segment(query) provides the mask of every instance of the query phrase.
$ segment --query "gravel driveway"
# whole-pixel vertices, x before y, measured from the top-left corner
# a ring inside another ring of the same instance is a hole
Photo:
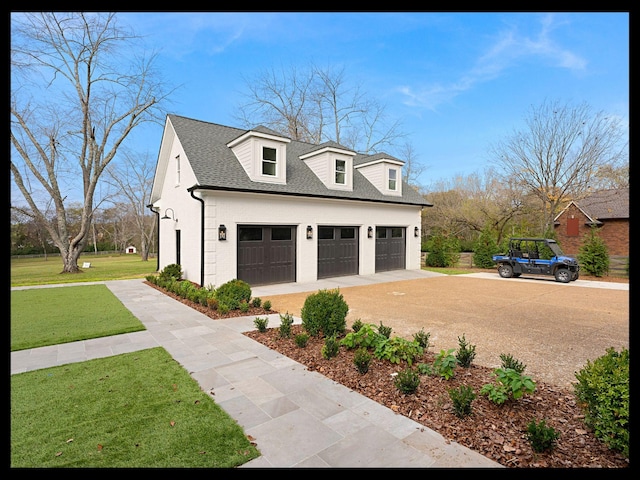
[[[588,360],[592,361],[605,354],[608,346],[618,350],[629,347],[629,290],[578,286],[577,282],[561,284],[549,279],[487,279],[472,275],[438,276],[437,277],[341,288],[340,292],[350,308],[347,320],[348,328],[358,318],[366,323],[381,324],[393,327],[392,335],[410,338],[421,329],[430,333],[431,352],[459,348],[458,337],[464,336],[468,343],[477,347],[474,363],[494,368],[500,366],[500,353],[509,354],[526,365],[525,374],[537,380],[563,387],[569,387],[576,382],[575,373],[582,369]],[[273,310],[298,316],[306,298],[312,292],[263,296],[262,301],[271,300]]]

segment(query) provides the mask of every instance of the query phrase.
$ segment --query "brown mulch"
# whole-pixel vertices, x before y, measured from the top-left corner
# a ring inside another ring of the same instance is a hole
[[[245,335],[351,389],[439,433],[448,439],[476,451],[506,467],[517,468],[623,468],[631,466],[629,459],[611,450],[584,425],[584,413],[577,403],[572,390],[536,381],[536,391],[517,400],[510,400],[502,405],[496,405],[479,393],[483,385],[496,382],[492,369],[473,364],[468,368],[456,367],[454,377],[448,380],[435,375],[421,375],[417,391],[413,394],[402,394],[394,384],[395,375],[408,366],[372,358],[368,373],[360,374],[353,363],[354,351],[341,347],[337,357],[326,359],[322,357],[323,338],[311,336],[304,349],[295,344],[295,335],[304,331],[301,325],[293,325],[290,338],[281,338],[279,327],[268,328],[266,332],[248,331]],[[535,454],[526,436],[527,425],[532,421],[538,422],[543,420],[560,434],[554,450]],[[470,386],[477,395],[473,401],[471,415],[461,418],[455,415],[449,393],[449,389],[457,389],[462,385]],[[215,311],[181,298],[145,281],[149,285],[194,308],[213,319],[223,318]],[[279,312],[252,307],[249,312],[231,311],[224,318],[239,316],[257,316]],[[434,352],[427,350],[422,358],[414,362],[432,364],[435,357]]]

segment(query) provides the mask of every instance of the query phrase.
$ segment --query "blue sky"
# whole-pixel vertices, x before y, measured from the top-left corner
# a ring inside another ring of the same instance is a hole
[[[172,84],[182,85],[172,97],[171,113],[238,128],[232,114],[242,99],[240,92],[246,90],[243,78],[251,77],[264,70],[312,63],[344,68],[347,79],[360,83],[365,94],[385,105],[390,119],[400,121],[414,148],[416,158],[425,168],[419,183],[426,185],[481,171],[488,165],[488,147],[521,126],[529,108],[549,99],[588,104],[595,110],[618,116],[628,125],[629,113],[629,12],[560,13],[528,12],[485,12],[465,13],[423,12],[338,13],[308,12],[221,13],[211,12],[120,12],[121,19],[145,37],[149,46],[160,51],[157,65]],[[132,133],[130,146],[157,156],[163,127],[156,127]]]

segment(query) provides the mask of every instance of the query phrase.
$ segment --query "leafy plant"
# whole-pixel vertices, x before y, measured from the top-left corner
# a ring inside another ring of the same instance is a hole
[[[368,350],[364,347],[360,347],[355,353],[354,358],[354,363],[359,373],[363,374],[368,372],[370,364],[372,357]]]
[[[256,317],[253,322],[258,331],[262,333],[266,332],[268,324],[268,317]]]
[[[298,334],[295,337],[295,342],[298,347],[302,348],[306,347],[307,344],[310,337],[309,333],[303,332]]]
[[[594,432],[595,436],[604,442],[612,449],[622,452],[625,456],[629,456],[629,397],[630,393],[629,384],[629,349],[622,349],[619,353],[612,348],[608,348],[605,354],[592,362],[588,361],[585,367],[576,374],[578,383],[574,385],[574,391],[581,407],[585,413],[585,422]]]
[[[417,364],[417,369],[420,374],[426,375],[430,375],[433,373],[433,369],[432,365],[425,363],[421,363]]]
[[[317,336],[321,333],[326,336],[339,335],[345,334],[346,326],[346,318],[348,311],[348,306],[338,289],[332,290],[321,290],[307,297],[301,310],[302,325],[311,336]]]
[[[541,420],[538,424],[535,420],[531,420],[531,422],[527,425],[526,436],[532,447],[535,452],[540,453],[554,448],[559,437],[560,433],[553,428],[546,425],[545,420]]]
[[[526,365],[517,360],[510,354],[500,354],[501,365],[504,370],[509,368],[514,370],[519,373],[523,373],[526,367]]]
[[[165,280],[171,278],[179,281],[182,277],[182,272],[180,264],[169,264],[164,267],[160,274],[160,278]]]
[[[482,387],[481,394],[487,395],[490,400],[497,404],[503,404],[508,398],[519,399],[526,393],[533,393],[535,390],[535,384],[530,377],[523,375],[515,370],[510,368],[504,369],[495,369],[493,374],[497,377],[498,384],[487,384]]]
[[[283,314],[279,314],[280,320],[279,333],[281,338],[290,338],[291,334],[291,327],[294,322],[293,316],[287,312],[287,313]]]
[[[375,325],[371,324],[362,324],[359,329],[345,335],[342,339],[340,343],[349,349],[352,349],[361,346],[367,348],[374,348],[378,343],[384,339],[377,331]]]
[[[461,418],[470,414],[472,410],[472,402],[477,396],[471,387],[462,384],[458,389],[453,388],[448,390],[449,395],[453,403],[454,413]]]
[[[453,353],[455,349],[450,349],[446,351],[442,350],[436,356],[433,363],[433,371],[447,380],[455,376],[455,368],[457,365],[457,360]]]
[[[324,344],[321,350],[321,355],[322,353],[323,358],[328,359],[336,357],[339,351],[339,343],[334,335],[328,337],[326,337]]]
[[[407,340],[401,337],[396,337],[388,338],[378,334],[374,348],[374,354],[376,358],[383,360],[387,360],[393,363],[399,363],[405,360],[410,367],[416,358],[423,354],[423,350],[417,342]]]
[[[259,308],[261,305],[262,301],[260,297],[254,297],[251,301],[251,305],[256,308]]]
[[[473,249],[474,252],[473,257],[473,264],[479,268],[495,268],[495,263],[492,258],[493,255],[499,253],[499,249],[489,226],[485,226],[481,232],[479,238],[474,242]]]
[[[266,300],[263,305],[264,310],[269,311],[270,311],[272,306],[271,301],[267,300]]]
[[[471,364],[476,355],[475,351],[476,347],[475,345],[470,345],[466,340],[463,333],[463,337],[458,337],[459,348],[456,354],[456,358],[458,362],[462,367],[466,368],[470,367]]]
[[[415,393],[420,383],[420,378],[417,372],[409,367],[403,371],[399,371],[394,381],[395,387],[403,393],[406,394],[410,394]]]

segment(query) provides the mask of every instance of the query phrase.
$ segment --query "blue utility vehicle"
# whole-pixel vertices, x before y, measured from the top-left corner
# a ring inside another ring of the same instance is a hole
[[[491,258],[497,265],[499,275],[504,278],[519,277],[524,274],[555,276],[556,281],[566,283],[577,280],[579,276],[579,267],[577,259],[565,255],[554,239],[536,238],[510,238],[508,253],[495,255]]]

